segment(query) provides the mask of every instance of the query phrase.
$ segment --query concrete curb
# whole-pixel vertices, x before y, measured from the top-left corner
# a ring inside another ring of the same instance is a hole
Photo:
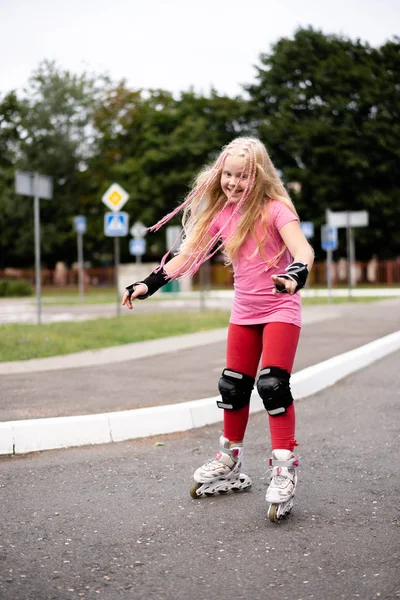
[[[24,454],[24,453],[77,446],[115,442],[189,430],[221,421],[222,413],[216,406],[216,397],[182,403],[94,415],[12,421],[0,423],[0,455]],[[370,343],[293,374],[291,381],[293,393],[296,400],[309,396],[330,386],[350,374],[399,349],[400,349],[400,330]],[[253,392],[251,414],[263,410],[262,402],[257,392]]]

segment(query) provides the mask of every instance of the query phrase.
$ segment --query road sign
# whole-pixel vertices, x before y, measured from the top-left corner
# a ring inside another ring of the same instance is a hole
[[[302,231],[304,235],[307,239],[312,238],[314,235],[314,226],[312,222],[301,222],[300,225]]]
[[[106,236],[113,237],[122,237],[127,235],[128,233],[129,215],[124,212],[111,212],[105,213],[104,220],[104,232]]]
[[[323,225],[321,228],[321,243],[322,249],[326,251],[331,250],[336,250],[338,246],[338,234],[337,227],[330,225]]]
[[[52,177],[41,175],[38,173],[15,171],[15,193],[33,197],[34,211],[34,229],[35,251],[35,272],[36,288],[37,308],[38,324],[41,324],[41,269],[40,246],[40,199],[46,199],[51,200],[53,195]]]
[[[327,220],[328,224],[339,228],[354,227],[363,227],[368,226],[369,222],[369,215],[368,211],[343,211],[339,212],[327,211]]]
[[[36,173],[28,172],[16,171],[15,176],[15,190],[17,194],[19,194],[33,197],[37,196],[38,198],[52,200],[52,177],[41,175]],[[36,190],[35,187],[35,179],[36,181]]]
[[[181,242],[180,237],[182,231],[182,227],[178,226],[170,226],[166,228],[166,239],[167,249],[170,251],[177,250],[178,246]]]
[[[146,249],[146,241],[142,238],[135,238],[130,240],[129,247],[130,254],[134,256],[141,256],[145,253]]]
[[[85,216],[75,216],[73,220],[75,233],[76,232],[82,234],[86,233],[87,225],[87,221]]]
[[[117,183],[113,183],[104,194],[102,197],[102,201],[110,210],[114,211],[118,211],[122,208],[129,198],[129,194],[119,185]]]
[[[147,232],[147,228],[142,222],[138,221],[133,224],[133,225],[130,230],[130,234],[135,238],[143,238],[146,236]]]

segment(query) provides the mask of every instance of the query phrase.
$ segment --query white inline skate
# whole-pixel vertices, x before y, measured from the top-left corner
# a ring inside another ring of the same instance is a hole
[[[290,450],[273,450],[269,465],[272,466],[271,480],[266,495],[266,500],[269,505],[268,510],[268,518],[273,523],[277,522],[289,514],[293,506],[297,482],[297,477],[296,468],[298,465],[298,461]]]
[[[221,449],[213,458],[206,461],[203,466],[197,469],[194,474],[195,483],[191,486],[190,493],[191,497],[196,499],[206,496],[211,496],[217,494],[224,494],[231,490],[237,492],[250,488],[252,484],[251,479],[246,475],[240,472],[243,460],[243,449],[242,445],[235,445],[221,435],[220,442]]]

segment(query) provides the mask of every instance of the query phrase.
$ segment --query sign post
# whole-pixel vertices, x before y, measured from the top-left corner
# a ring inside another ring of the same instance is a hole
[[[313,222],[307,221],[304,221],[300,222],[300,227],[304,235],[307,240],[313,238],[314,236],[314,226]],[[309,285],[309,281],[308,280],[305,285],[306,289]]]
[[[313,222],[306,221],[300,223],[300,226],[303,233],[307,240],[314,236],[314,226]]]
[[[146,241],[142,238],[134,238],[130,240],[129,246],[129,250],[131,255],[135,256],[135,260],[136,264],[141,263],[141,258],[145,252],[146,250]]]
[[[80,300],[82,304],[84,301],[84,289],[83,266],[83,235],[86,231],[87,225],[85,216],[76,216],[73,221],[74,223],[74,229],[77,234],[77,243],[78,265],[78,272],[79,290]]]
[[[332,252],[337,249],[338,245],[338,235],[337,228],[333,226],[329,225],[323,225],[321,228],[321,245],[323,249],[327,252],[327,261],[326,259],[328,297],[330,304],[332,300]]]
[[[146,242],[144,238],[147,234],[147,228],[142,222],[138,221],[130,228],[130,233],[133,238],[130,242],[130,246],[129,247],[131,255],[135,256],[135,260],[136,264],[141,263],[141,256],[145,253],[146,249]]]
[[[353,271],[352,266],[355,262],[355,248],[354,235],[352,229],[355,227],[364,227],[369,225],[369,213],[366,211],[350,211],[334,212],[327,209],[327,223],[338,228],[346,228],[347,263],[347,268],[348,290],[349,298],[351,298],[351,291],[356,282],[355,275],[353,278]]]
[[[106,236],[114,237],[114,258],[115,274],[116,302],[117,316],[120,317],[120,302],[118,285],[119,277],[120,249],[119,238],[127,235],[128,231],[129,214],[123,212],[119,212],[129,198],[129,194],[120,186],[116,183],[113,183],[102,196],[102,201],[112,212],[105,213],[104,226],[104,232]]]
[[[182,226],[170,226],[166,228],[166,245],[167,249],[171,254],[175,252],[179,249],[180,238],[182,231]],[[180,291],[180,283],[178,279],[174,279],[169,282],[162,289],[162,293],[176,293]],[[203,292],[202,285],[203,287],[202,272],[201,274],[202,266],[199,271],[200,279],[200,302],[201,308],[203,305]]]
[[[182,226],[170,226],[166,228],[166,242],[167,248],[171,253],[177,250],[180,242],[180,236],[182,232]]]
[[[16,171],[15,176],[15,191],[18,194],[34,197],[34,228],[35,250],[35,269],[36,291],[37,313],[37,322],[41,325],[41,267],[40,244],[40,198],[51,200],[53,195],[52,182],[52,178],[47,176],[41,175],[37,173]]]

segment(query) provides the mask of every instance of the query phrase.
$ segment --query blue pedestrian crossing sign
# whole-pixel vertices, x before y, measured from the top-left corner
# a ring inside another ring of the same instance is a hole
[[[87,221],[85,216],[75,216],[73,220],[75,233],[76,232],[82,234],[86,233],[87,225]]]
[[[113,237],[122,237],[128,234],[129,219],[129,215],[125,212],[106,212],[104,218],[104,232],[106,236]]]
[[[338,246],[338,232],[337,227],[329,225],[323,225],[321,228],[321,243],[322,249],[326,251],[331,250],[336,250]]]
[[[146,249],[146,243],[145,239],[141,238],[135,238],[130,240],[129,247],[130,254],[134,256],[141,256],[145,253]]]
[[[308,239],[312,238],[314,235],[314,226],[312,222],[301,222],[300,225],[302,231],[305,237]]]

